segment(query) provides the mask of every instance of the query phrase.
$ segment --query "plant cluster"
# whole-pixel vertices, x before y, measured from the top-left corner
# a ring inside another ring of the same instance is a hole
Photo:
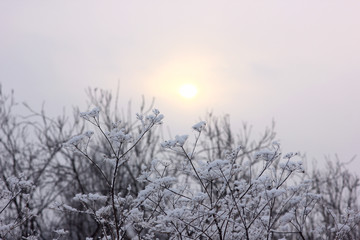
[[[30,109],[33,114],[20,120],[10,111],[15,105],[12,99],[1,94],[1,128],[0,151],[1,155],[0,230],[0,239],[191,239],[358,239],[360,235],[360,219],[358,195],[359,178],[349,173],[338,160],[335,166],[329,162],[329,166],[321,171],[305,172],[302,155],[295,153],[282,153],[281,146],[275,139],[273,128],[267,129],[260,139],[251,140],[251,129],[245,123],[240,135],[234,135],[230,127],[228,116],[217,118],[210,113],[206,119],[192,126],[191,135],[177,135],[170,140],[160,141],[162,135],[157,128],[162,124],[164,117],[157,109],[146,111],[143,105],[134,123],[129,116],[122,118],[110,111],[112,96],[107,91],[89,90],[89,96],[92,104],[98,106],[87,112],[75,111],[76,115],[70,127],[65,127],[69,120],[65,117],[60,117],[55,120],[46,117],[44,112],[38,113]],[[40,118],[42,123],[29,120],[33,117]],[[77,116],[85,120],[81,122]]]

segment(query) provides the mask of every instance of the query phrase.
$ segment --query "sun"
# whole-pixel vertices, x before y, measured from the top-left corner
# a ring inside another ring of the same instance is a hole
[[[197,89],[194,85],[190,84],[185,84],[181,86],[179,90],[180,95],[185,98],[188,99],[194,98],[197,94],[198,90]]]

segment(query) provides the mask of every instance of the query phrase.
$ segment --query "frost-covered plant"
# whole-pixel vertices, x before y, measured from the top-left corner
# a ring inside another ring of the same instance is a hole
[[[88,131],[84,133],[73,137],[64,144],[65,147],[77,153],[79,153],[95,167],[107,185],[106,195],[98,194],[76,194],[73,200],[81,203],[84,209],[77,209],[64,204],[57,204],[53,207],[61,210],[76,213],[81,213],[91,215],[94,219],[101,227],[104,238],[110,237],[113,239],[122,239],[126,234],[128,230],[128,221],[130,206],[133,200],[130,194],[123,198],[124,193],[120,190],[116,188],[116,183],[118,178],[119,169],[124,167],[129,160],[128,153],[133,150],[149,131],[156,125],[161,124],[164,116],[155,108],[151,113],[145,117],[141,114],[137,114],[137,118],[141,124],[140,131],[137,136],[133,136],[122,127],[120,122],[113,123],[109,132],[102,128],[99,118],[100,109],[96,108],[88,112],[81,113],[80,116],[95,126],[100,132],[102,136],[107,142],[110,150],[110,154],[104,156],[103,163],[107,162],[111,164],[110,174],[107,174],[102,167],[102,165],[91,158],[88,153],[88,149],[89,141],[95,132]],[[130,192],[131,189],[126,189]]]
[[[225,152],[224,158],[211,158],[204,149],[197,150],[201,135],[206,130],[206,122],[202,121],[192,127],[195,137],[194,143],[189,145],[189,135],[178,135],[173,139],[165,141],[160,146],[170,154],[161,154],[153,159],[150,165],[138,175],[136,181],[143,183],[143,188],[134,195],[129,188],[125,197],[122,190],[115,190],[118,169],[123,168],[125,163],[131,159],[125,157],[154,125],[161,123],[163,116],[156,110],[147,118],[137,115],[142,127],[138,136],[133,137],[117,124],[113,124],[113,128],[107,132],[102,129],[98,115],[99,109],[81,114],[85,119],[97,127],[110,146],[112,154],[106,157],[106,161],[112,162],[112,172],[110,180],[100,164],[92,160],[87,153],[87,147],[93,132],[86,132],[67,141],[66,147],[81,154],[95,166],[107,183],[108,189],[106,194],[78,194],[73,198],[84,206],[81,210],[62,204],[55,206],[63,211],[87,214],[91,215],[102,227],[101,237],[108,239],[155,239],[266,239],[280,238],[285,239],[307,239],[310,233],[319,238],[327,231],[334,232],[337,238],[344,239],[347,233],[355,228],[359,220],[359,213],[349,210],[343,220],[330,229],[323,229],[321,224],[314,225],[312,215],[318,204],[323,200],[322,195],[313,190],[312,180],[302,177],[305,171],[299,154],[293,153],[282,155],[279,143],[275,142],[265,148],[247,149],[241,146]]]
[[[326,168],[321,171],[318,168],[314,168],[312,175],[313,179],[312,184],[313,191],[322,195],[322,199],[321,204],[317,205],[314,216],[311,220],[313,225],[318,225],[318,232],[317,230],[308,235],[313,238],[317,237],[323,239],[360,239],[360,218],[359,195],[360,181],[359,177],[354,174],[349,172],[346,168],[346,163],[342,162],[342,163],[337,159],[333,162],[328,159]]]
[[[21,179],[14,176],[9,177],[5,182],[0,180],[0,239],[12,239],[16,238],[21,234],[21,230],[18,228],[27,221],[35,217],[35,213],[29,209],[26,205],[30,200],[30,195],[34,188],[32,181],[26,180],[25,176],[21,175]],[[16,203],[16,208],[19,209],[18,214],[14,215],[10,205]]]
[[[280,160],[281,153],[279,143],[274,143],[272,148],[259,150],[253,157],[254,161],[261,159],[257,171],[250,167],[256,167],[249,162],[240,165],[238,159],[242,153],[247,151],[238,147],[229,152],[224,159],[210,159],[204,160],[196,155],[196,144],[205,125],[204,121],[192,126],[196,134],[195,142],[190,150],[184,146],[188,136],[178,136],[173,140],[165,141],[162,146],[182,155],[183,174],[175,179],[172,175],[172,163],[156,161],[151,169],[138,178],[150,184],[141,192],[136,200],[138,210],[137,214],[146,216],[145,221],[142,219],[133,225],[144,226],[137,229],[138,237],[142,238],[142,232],[148,232],[154,234],[161,232],[172,239],[192,238],[219,239],[255,239],[268,238],[275,234],[285,233],[275,230],[291,224],[292,220],[289,216],[285,219],[284,215],[291,209],[297,209],[301,201],[304,207],[311,208],[314,201],[307,202],[306,197],[301,195],[301,189],[306,187],[306,183],[301,183],[295,187],[288,186],[284,183],[295,173],[304,171],[301,162],[291,161],[296,154],[286,154],[278,169],[271,166]],[[300,228],[290,226],[287,233],[302,234],[305,221]],[[248,172],[249,179],[240,179],[244,172]],[[191,178],[188,182],[183,180]]]
[[[132,122],[130,111],[125,115],[111,104],[112,95],[108,91],[99,90],[89,91],[90,103],[99,107],[82,114],[75,108],[73,122],[63,115],[55,119],[47,117],[43,111],[37,113],[29,107],[30,115],[17,115],[11,110],[16,104],[13,99],[2,94],[0,89],[0,169],[2,182],[1,195],[1,229],[9,229],[7,224],[17,223],[11,232],[3,232],[2,239],[203,239],[360,239],[358,194],[360,181],[358,176],[351,174],[339,163],[333,164],[304,173],[302,158],[298,153],[282,154],[280,146],[276,141],[273,128],[267,129],[259,139],[251,139],[251,127],[244,123],[241,132],[233,134],[228,115],[218,118],[210,114],[202,121],[194,125],[190,134],[180,134],[160,144],[161,132],[156,132],[154,125],[161,123],[163,117],[158,111],[150,112],[142,106],[136,120]],[[29,180],[34,184],[29,192],[23,183]],[[52,201],[52,209],[62,210],[54,212],[48,208]]]
[[[50,239],[48,234],[52,221],[47,220],[49,216],[47,209],[49,205],[59,194],[63,190],[55,189],[60,181],[55,169],[57,155],[61,148],[62,137],[68,138],[64,129],[64,119],[60,117],[53,119],[48,118],[43,110],[39,114],[25,104],[25,108],[16,101],[14,97],[14,93],[8,94],[3,93],[0,83],[0,178],[2,182],[1,187],[2,198],[1,201],[6,207],[1,213],[2,224],[10,224],[16,222],[16,228],[8,234],[2,236],[2,239],[14,239],[29,238],[35,236],[40,236],[44,239]],[[31,179],[33,188],[30,192],[26,187]]]

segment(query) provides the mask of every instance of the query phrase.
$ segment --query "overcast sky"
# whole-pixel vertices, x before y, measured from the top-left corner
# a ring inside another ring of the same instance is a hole
[[[234,130],[238,130],[244,121],[254,126],[254,134],[260,134],[274,118],[279,139],[284,147],[284,151],[300,151],[307,154],[308,159],[323,159],[324,155],[332,156],[337,153],[344,162],[356,154],[360,154],[360,1],[283,1],[198,1],[157,1],[91,1],[87,0],[67,1],[0,1],[0,80],[5,91],[14,89],[18,101],[26,101],[38,110],[44,100],[49,113],[56,115],[65,106],[70,110],[71,106],[85,106],[85,87],[98,87],[115,91],[119,80],[121,99],[124,108],[129,100],[133,100],[135,112],[142,94],[149,100],[156,97],[156,106],[166,115],[165,125],[169,126],[174,134],[189,134],[191,125],[211,109],[216,115],[230,114]],[[191,100],[182,99],[176,92],[182,83],[192,83],[198,87],[199,95]],[[360,157],[352,165],[360,169]]]

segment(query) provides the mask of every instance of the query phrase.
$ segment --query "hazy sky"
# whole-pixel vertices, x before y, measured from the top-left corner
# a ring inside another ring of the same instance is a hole
[[[360,1],[304,1],[249,1],[155,1],[151,0],[141,1],[4,1],[0,1],[0,80],[5,90],[14,89],[18,100],[26,101],[38,110],[45,99],[48,111],[54,115],[61,113],[63,106],[85,106],[85,87],[96,87],[115,90],[119,80],[121,99],[124,108],[130,99],[134,101],[134,113],[142,94],[149,100],[156,97],[156,105],[166,116],[165,122],[172,130],[173,134],[189,134],[191,125],[210,110],[219,115],[230,113],[234,130],[238,130],[244,120],[254,126],[254,135],[260,134],[273,118],[277,123],[276,131],[285,151],[297,151],[306,152],[309,159],[322,159],[324,155],[333,156],[336,152],[345,162],[360,151]],[[183,100],[176,92],[182,83],[192,83],[198,86],[199,94],[194,100]],[[353,164],[360,170],[360,155]]]

